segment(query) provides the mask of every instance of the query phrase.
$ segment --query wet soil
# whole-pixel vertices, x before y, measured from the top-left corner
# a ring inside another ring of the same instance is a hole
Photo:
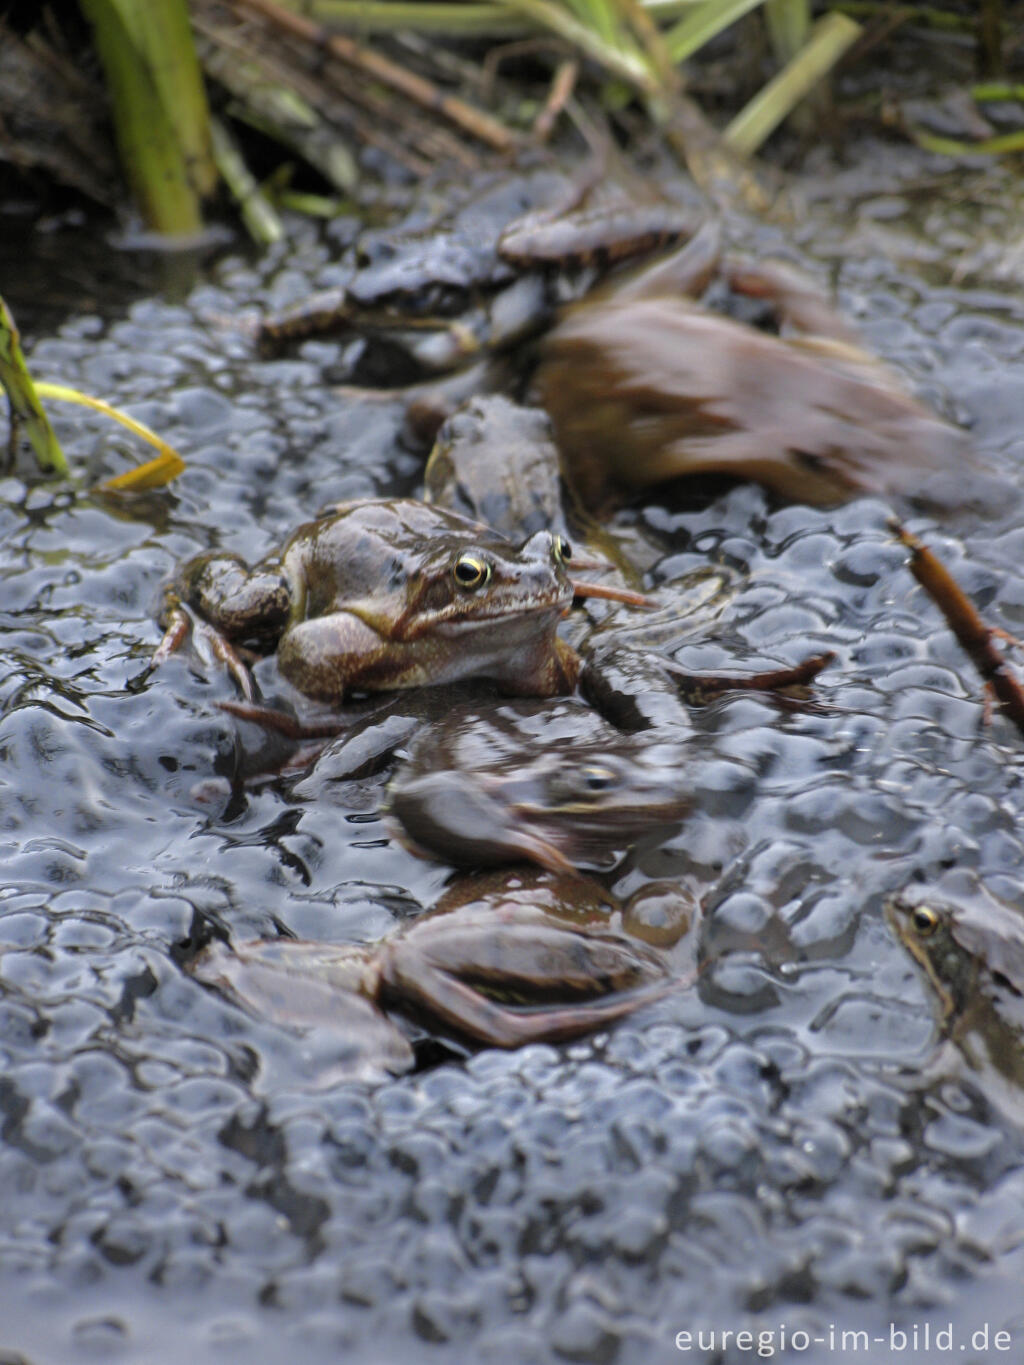
[[[754,695],[723,697],[694,716],[703,748],[693,817],[667,839],[649,838],[605,882],[624,895],[650,876],[700,879],[716,966],[700,984],[583,1043],[461,1056],[438,1048],[415,1074],[387,1083],[314,1086],[330,1047],[246,1017],[181,971],[183,944],[205,932],[369,941],[433,904],[453,874],[398,847],[378,814],[384,779],[315,784],[315,798],[274,784],[228,795],[240,739],[215,702],[232,688],[178,657],[148,676],[160,583],[182,558],[215,546],[256,559],[328,501],[415,491],[423,461],[400,444],[400,404],[337,389],[359,371],[359,342],[317,339],[269,360],[225,320],[342,280],[351,267],[336,238],[299,228],[297,242],[254,261],[228,255],[185,295],[141,297],[126,309],[77,311],[34,345],[33,369],[126,406],[180,448],[190,467],[171,489],[112,502],[94,486],[128,464],[126,439],[100,419],[66,408],[57,423],[76,474],[67,484],[0,478],[0,1190],[0,1345],[33,1361],[204,1362],[367,1361],[671,1362],[678,1332],[807,1332],[804,1361],[840,1361],[839,1333],[952,1327],[964,1362],[986,1359],[969,1334],[1006,1329],[1019,1342],[1024,1130],[963,1075],[927,1076],[932,1003],[881,917],[884,893],[964,867],[1021,900],[1024,741],[1003,718],[984,726],[979,683],[887,530],[888,505],[865,496],[834,512],[781,504],[756,487],[670,495],[626,513],[660,549],[648,586],[690,612],[694,576],[713,566],[729,590],[661,641],[686,667],[765,669],[831,648],[839,658],[817,687],[821,710],[784,710]],[[941,520],[903,508],[911,528],[938,549],[994,625],[1022,633],[1023,304],[1012,185],[981,169],[952,178],[941,161],[861,147],[861,171],[808,175],[796,228],[747,243],[755,251],[782,244],[831,282],[868,341],[929,400],[970,427],[977,455],[958,510]],[[522,205],[552,192],[541,175],[520,183]],[[750,1359],[734,1342],[700,1359]],[[462,268],[487,250],[468,232]]]

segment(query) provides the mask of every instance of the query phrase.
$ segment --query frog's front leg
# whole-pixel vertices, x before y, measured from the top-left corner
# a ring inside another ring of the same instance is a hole
[[[234,645],[248,639],[261,644],[273,644],[287,620],[291,597],[284,576],[272,566],[250,570],[238,556],[213,553],[200,556],[186,564],[165,591],[160,619],[166,630],[152,658],[156,667],[177,650],[191,631],[193,641],[230,670],[247,700],[254,699],[253,679]]]
[[[339,610],[296,623],[284,632],[276,649],[279,672],[298,690],[314,700],[338,704],[354,690],[384,690],[414,685],[421,680],[413,671],[400,644],[389,642],[353,612]]]

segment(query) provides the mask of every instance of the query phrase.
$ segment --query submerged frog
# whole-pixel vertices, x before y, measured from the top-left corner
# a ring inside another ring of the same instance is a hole
[[[411,500],[362,500],[339,505],[332,514],[299,527],[279,554],[250,569],[237,555],[202,554],[181,568],[170,596],[167,633],[156,655],[157,663],[177,646],[187,628],[189,611],[217,633],[221,654],[235,662],[236,676],[246,677],[233,647],[247,643],[275,651],[280,674],[302,693],[321,702],[338,703],[355,691],[380,691],[472,678],[493,679],[509,694],[547,696],[572,691],[579,668],[575,652],[555,634],[575,596],[596,595],[636,601],[636,596],[570,579],[567,567],[571,549],[563,536],[541,529],[517,546],[491,529],[452,513]]]
[[[978,884],[966,895],[953,895],[915,886],[888,899],[885,913],[898,938],[921,967],[939,1002],[941,1034],[959,1051],[970,1070],[977,1074],[984,1089],[999,1104],[1019,1117],[1024,1113],[1024,905],[1009,904]]]
[[[472,398],[453,413],[439,431],[424,472],[424,500],[483,523],[513,540],[545,529],[569,537],[569,530],[564,509],[564,493],[549,419],[542,409],[523,407],[498,394]]]
[[[335,1034],[338,1049],[331,1081],[343,1074],[369,1076],[407,1071],[415,1062],[408,1035],[383,1012],[390,1006],[459,1037],[502,1048],[574,1038],[609,1024],[668,993],[677,983],[661,955],[610,926],[606,895],[597,884],[524,872],[481,886],[372,945],[333,945],[291,940],[249,941],[230,948],[216,941],[201,952],[187,968],[199,980],[222,990],[253,1015],[305,1033],[313,1030]]]
[[[559,873],[577,868],[607,868],[644,829],[675,824],[685,816],[691,803],[685,777],[686,749],[683,743],[653,742],[617,732],[581,702],[568,699],[543,705],[522,702],[488,707],[465,705],[425,731],[389,787],[388,809],[414,847],[455,865],[479,867],[526,860]]]
[[[684,475],[711,473],[754,479],[790,498],[821,504],[835,503],[862,491],[914,495],[934,493],[934,479],[955,470],[967,447],[964,433],[944,422],[909,395],[881,362],[858,346],[852,332],[811,285],[789,269],[726,261],[720,272],[736,292],[772,300],[781,319],[800,335],[786,339],[711,312],[694,301],[720,267],[717,228],[710,223],[679,251],[602,296],[574,305],[545,339],[537,383],[575,490],[587,506],[598,507],[613,497]]]

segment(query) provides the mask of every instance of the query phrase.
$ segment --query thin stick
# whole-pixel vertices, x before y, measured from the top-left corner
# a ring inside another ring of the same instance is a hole
[[[550,135],[556,121],[574,92],[580,69],[579,62],[572,58],[561,61],[557,67],[545,105],[535,119],[532,129],[533,135],[538,142],[545,142]]]
[[[299,15],[281,8],[269,0],[231,0],[235,10],[259,14],[284,31],[323,50],[332,58],[357,68],[394,89],[425,109],[442,114],[466,132],[500,151],[513,150],[519,139],[501,123],[454,96],[445,95],[431,82],[342,35],[330,33]]]
[[[810,684],[835,658],[833,651],[818,655],[811,656],[795,666],[746,676],[692,674],[673,668],[670,674],[689,704],[700,705],[726,691],[776,691]]]
[[[939,608],[957,639],[993,692],[1007,715],[1024,735],[1024,689],[1009,670],[1006,659],[996,645],[997,632],[985,624],[971,601],[934,554],[895,519],[889,525],[902,544],[911,551],[910,569],[914,576]]]

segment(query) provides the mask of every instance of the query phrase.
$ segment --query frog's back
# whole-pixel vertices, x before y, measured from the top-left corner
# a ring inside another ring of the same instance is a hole
[[[298,618],[320,615],[351,602],[370,598],[383,603],[393,596],[397,604],[403,600],[410,580],[420,571],[429,572],[436,562],[444,562],[460,549],[477,544],[509,548],[504,538],[451,512],[410,499],[378,499],[337,504],[332,514],[299,527],[284,549],[283,567],[292,589]]]
[[[487,395],[470,400],[445,421],[425,470],[425,497],[430,504],[484,522],[512,540],[526,539],[542,529],[565,534],[559,466],[548,417],[541,409],[525,408],[500,395]]]

